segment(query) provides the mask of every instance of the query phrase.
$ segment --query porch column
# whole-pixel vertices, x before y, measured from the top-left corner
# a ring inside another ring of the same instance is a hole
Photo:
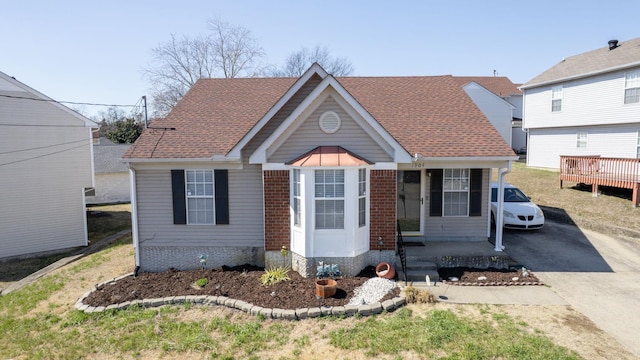
[[[395,250],[396,222],[396,171],[392,170],[370,170],[370,244],[369,246],[370,250]]]
[[[272,251],[280,251],[283,245],[290,250],[290,193],[289,170],[269,170],[263,172],[264,210],[264,221],[265,225],[264,236],[264,242],[265,252]],[[265,259],[267,262],[268,256]]]

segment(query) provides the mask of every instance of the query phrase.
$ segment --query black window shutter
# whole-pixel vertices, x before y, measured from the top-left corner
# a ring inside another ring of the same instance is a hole
[[[228,187],[228,170],[214,170],[215,198],[215,208],[216,224],[229,224],[229,210]]]
[[[171,170],[172,187],[173,205],[173,210],[174,224],[186,224],[186,208],[185,185],[185,181],[184,170]]]
[[[469,212],[469,216],[481,216],[482,212],[482,169],[470,169],[470,197]]]
[[[426,170],[431,173],[430,180],[430,216],[442,216],[443,185],[443,170],[441,169]]]

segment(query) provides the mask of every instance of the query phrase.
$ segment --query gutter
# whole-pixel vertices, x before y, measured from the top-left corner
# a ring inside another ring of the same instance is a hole
[[[498,190],[497,194],[498,200],[498,205],[496,223],[496,233],[495,246],[494,250],[498,252],[502,252],[505,248],[502,243],[503,235],[503,227],[504,221],[503,219],[504,215],[503,211],[504,207],[504,181],[505,175],[512,171],[512,163],[510,160],[507,168],[500,168],[498,178]]]

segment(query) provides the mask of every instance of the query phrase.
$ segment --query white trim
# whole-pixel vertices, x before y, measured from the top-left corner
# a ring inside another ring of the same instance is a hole
[[[162,170],[181,169],[190,170],[206,168],[211,169],[243,170],[245,166],[241,163],[223,163],[207,161],[193,162],[181,162],[174,159],[170,162],[156,162],[152,163],[142,162],[143,163],[127,162],[130,168],[134,168],[140,170]]]
[[[85,189],[83,186],[81,190],[82,192],[82,199],[83,219],[84,239],[84,246],[88,246],[89,245],[88,234],[88,226],[87,219],[86,202]]]
[[[226,155],[230,157],[241,157],[241,150],[271,119],[308,81],[313,75],[317,75],[324,79],[328,74],[319,64],[314,63],[289,89],[273,106],[243,137]]]
[[[226,163],[237,163],[242,164],[242,158],[236,158],[217,155],[210,158],[145,158],[125,158],[121,160],[125,163],[164,163],[177,162],[181,163],[190,162],[198,162],[209,163],[213,162]]]
[[[132,230],[132,239],[133,245],[135,252],[135,266],[140,266],[140,250],[139,235],[137,203],[136,182],[136,176],[135,169],[131,168],[129,170],[130,181],[131,201],[130,200],[131,206]]]

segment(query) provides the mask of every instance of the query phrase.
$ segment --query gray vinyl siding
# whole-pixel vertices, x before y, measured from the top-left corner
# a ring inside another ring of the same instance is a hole
[[[621,71],[558,84],[563,86],[562,111],[551,112],[551,91],[553,85],[525,90],[524,103],[524,122],[523,127],[531,129],[538,128],[621,124],[638,122],[640,115],[640,104],[624,104],[625,84],[625,71]]]
[[[228,170],[229,202],[229,211],[230,225],[173,225],[171,170],[137,170],[136,175],[139,236],[141,251],[146,247],[163,246],[194,247],[229,246],[237,247],[241,246],[264,247],[263,236],[264,223],[263,210],[262,173],[259,165],[248,165],[242,170]]]
[[[242,150],[243,159],[245,160],[253,153],[298,106],[317,86],[322,80],[319,76],[315,75],[310,78],[298,91],[267,123]]]
[[[489,185],[489,169],[483,169],[482,176],[482,212],[482,216],[446,217],[429,217],[430,184],[428,180],[426,184],[426,201],[425,240],[454,240],[458,238],[465,240],[486,240],[486,236],[488,223],[488,207],[489,195],[486,190]]]
[[[268,162],[283,163],[290,161],[307,152],[319,146],[340,146],[372,162],[392,162],[392,157],[370,137],[362,128],[330,95],[326,100],[305,119],[298,129],[269,157]],[[318,121],[321,115],[327,111],[335,111],[341,119],[341,125],[338,131],[332,134],[326,134],[320,129]]]
[[[83,246],[87,244],[83,188],[93,186],[90,129],[85,127],[82,120],[46,102],[5,98],[0,96],[0,123],[31,126],[3,126],[0,132],[0,198],[2,202],[0,209],[0,258],[11,257]],[[16,96],[29,96],[27,92],[0,92]]]
[[[560,155],[598,155],[606,157],[636,158],[638,133],[640,129],[640,122],[634,125],[577,127],[565,128],[531,129],[529,133],[529,150],[527,156],[527,166],[554,169],[559,169]],[[587,132],[587,148],[577,148],[577,132]]]
[[[513,116],[511,106],[504,100],[487,90],[476,84],[470,84],[465,86],[465,90],[468,95],[485,116],[507,143],[511,146],[511,135],[512,127],[511,125]]]

